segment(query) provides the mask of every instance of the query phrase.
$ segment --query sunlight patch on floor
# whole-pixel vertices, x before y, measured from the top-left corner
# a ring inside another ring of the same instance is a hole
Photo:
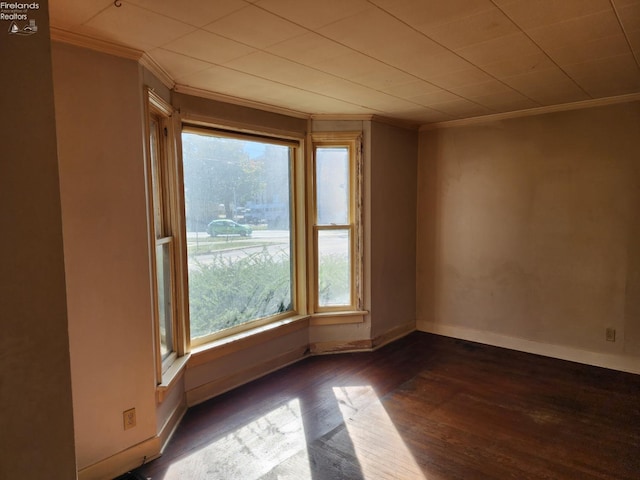
[[[363,479],[399,479],[428,480],[408,448],[372,387],[368,386],[347,386],[345,387],[334,387],[333,391],[339,404],[349,436],[362,471]],[[368,401],[364,405],[360,405],[363,397],[367,397]]]
[[[163,480],[206,479],[234,479],[251,480],[258,479],[289,459],[296,463],[291,472],[279,472],[276,478],[284,480],[303,480],[312,478],[307,450],[307,443],[298,399],[294,399],[252,422],[230,433],[211,443],[192,454],[178,460],[172,464],[165,475]]]

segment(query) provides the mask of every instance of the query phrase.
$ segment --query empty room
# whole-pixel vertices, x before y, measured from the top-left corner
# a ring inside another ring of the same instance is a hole
[[[0,403],[0,478],[63,480],[286,479],[639,479],[640,463],[640,0],[50,0],[0,4],[3,122],[0,167],[3,231]]]

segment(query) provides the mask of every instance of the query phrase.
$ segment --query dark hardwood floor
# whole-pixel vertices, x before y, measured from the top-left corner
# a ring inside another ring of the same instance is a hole
[[[160,458],[142,467],[137,472],[154,480],[190,479],[253,480],[401,479],[405,480],[473,479],[640,479],[640,376],[608,370],[417,332],[374,352],[312,357],[190,409]]]

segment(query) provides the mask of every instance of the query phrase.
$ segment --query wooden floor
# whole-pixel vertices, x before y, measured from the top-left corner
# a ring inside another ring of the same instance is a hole
[[[373,353],[343,354],[310,358],[190,409],[161,457],[136,472],[156,480],[188,479],[253,480],[402,479],[406,480],[473,479],[640,479],[640,376],[612,371],[416,332]]]

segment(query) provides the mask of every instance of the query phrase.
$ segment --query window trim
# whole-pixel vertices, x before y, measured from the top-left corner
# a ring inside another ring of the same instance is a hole
[[[183,240],[180,233],[182,222],[182,215],[179,207],[182,203],[179,188],[182,176],[181,167],[178,161],[175,131],[176,115],[172,107],[150,87],[146,86],[144,92],[146,100],[144,104],[145,124],[145,165],[147,188],[147,199],[150,271],[156,378],[157,386],[168,385],[179,372],[174,371],[176,365],[183,366],[190,347],[186,341],[188,337],[188,324],[183,320],[189,316],[184,301],[184,279],[185,269],[181,253]],[[160,321],[159,314],[156,251],[156,245],[170,242],[170,268],[172,276],[172,318],[173,338],[172,353],[163,360],[160,345]],[[156,226],[155,199],[153,180],[153,171],[156,167],[152,157],[151,134],[151,117],[156,119],[161,134],[158,139],[158,154],[162,163],[160,180],[163,198],[161,202],[163,226],[158,233]]]
[[[364,254],[363,250],[362,201],[363,164],[362,151],[363,134],[359,131],[347,132],[312,132],[308,160],[308,203],[309,219],[308,230],[309,234],[308,279],[308,290],[310,310],[313,317],[312,323],[316,324],[356,323],[363,320],[367,313],[363,308],[363,266]],[[318,283],[318,234],[319,230],[345,229],[345,225],[329,226],[318,226],[316,216],[316,196],[317,190],[316,167],[316,147],[346,147],[349,151],[350,210],[349,217],[351,268],[351,301],[350,305],[319,306]]]
[[[217,123],[208,123],[199,116],[186,116],[182,118],[178,137],[182,138],[183,133],[203,134],[235,139],[261,141],[267,143],[289,147],[292,153],[291,166],[291,217],[290,228],[292,255],[292,310],[257,319],[194,339],[188,336],[190,348],[199,351],[214,347],[225,339],[248,334],[252,331],[259,332],[271,325],[306,315],[306,285],[304,280],[306,275],[305,224],[306,215],[305,208],[304,163],[305,141],[304,136],[295,136],[266,129],[262,131],[236,126],[229,126]],[[183,251],[186,266],[188,259],[186,244],[186,228],[180,233],[185,237]],[[188,289],[183,301],[189,306]],[[188,327],[191,318],[187,316],[184,320]],[[183,196],[184,194],[184,185],[181,181],[180,188]],[[180,165],[184,161],[180,153]],[[184,210],[184,196],[181,204]],[[183,215],[183,224],[187,225]]]
[[[152,113],[164,115],[168,132],[168,152],[171,156],[171,222],[173,230],[176,307],[176,354],[173,365],[168,371],[158,367],[158,386],[164,393],[174,381],[173,375],[179,376],[190,357],[192,349],[199,355],[208,350],[215,350],[237,336],[249,337],[288,322],[308,319],[306,325],[334,325],[364,322],[369,312],[364,310],[364,297],[363,180],[363,131],[331,132],[311,132],[301,133],[224,120],[198,114],[177,112],[151,89],[147,89],[148,99],[146,103],[147,115]],[[256,320],[191,341],[188,292],[188,264],[182,156],[182,132],[190,130],[237,138],[260,140],[270,143],[287,145],[293,148],[291,173],[292,217],[291,223],[292,267],[292,311]],[[352,206],[351,221],[353,226],[351,287],[353,299],[348,307],[342,306],[318,308],[316,302],[317,243],[314,234],[315,171],[314,166],[315,146],[321,144],[332,146],[348,146],[350,154],[350,180],[353,193],[349,199]],[[149,139],[147,122],[147,144]]]

